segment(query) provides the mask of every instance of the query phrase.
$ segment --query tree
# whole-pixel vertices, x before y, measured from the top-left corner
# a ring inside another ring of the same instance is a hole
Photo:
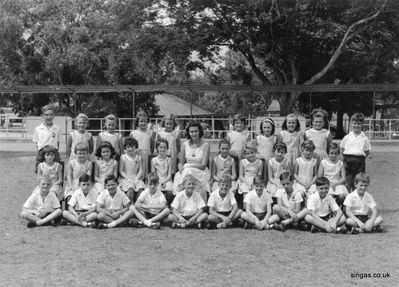
[[[169,17],[175,20],[172,25],[182,34],[188,34],[195,43],[200,55],[203,59],[212,58],[212,53],[223,47],[227,47],[242,54],[251,68],[254,75],[265,85],[284,84],[311,84],[321,82],[332,82],[331,77],[340,61],[348,52],[355,53],[360,57],[368,51],[370,44],[381,38],[390,39],[396,32],[391,33],[395,26],[390,26],[398,17],[397,5],[386,1],[361,1],[355,0],[321,1],[311,0],[305,1],[247,0],[210,0],[206,1],[200,0],[188,1],[182,0],[165,1]],[[299,93],[279,94],[278,100],[285,113],[289,112],[299,97]],[[394,45],[389,44],[387,49],[394,50]],[[369,71],[371,66],[366,66]]]

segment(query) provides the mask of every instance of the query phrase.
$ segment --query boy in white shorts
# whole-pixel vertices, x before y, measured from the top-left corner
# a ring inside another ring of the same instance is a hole
[[[304,219],[308,212],[306,208],[302,208],[302,204],[304,201],[300,191],[294,189],[294,177],[288,172],[283,172],[279,177],[282,187],[276,191],[277,204],[273,205],[273,214],[279,217],[280,224],[275,224],[275,229],[283,231],[284,230],[291,225],[296,227],[299,229],[305,229],[305,226],[300,223]]]
[[[231,190],[232,182],[231,176],[227,175],[222,175],[219,179],[219,188],[212,192],[208,201],[209,211],[207,229],[220,228],[224,228],[231,227],[236,220],[239,219],[242,212],[242,210],[239,210],[234,194]]]
[[[370,180],[369,176],[362,172],[358,173],[354,180],[356,189],[345,198],[344,204],[346,208],[346,213],[347,217],[346,224],[352,227],[351,234],[356,234],[360,232],[370,232],[374,231],[379,232],[383,232],[381,225],[383,221],[382,217],[377,215],[376,203],[371,195],[367,191],[369,184]]]
[[[50,224],[55,225],[54,220],[58,218],[62,215],[61,207],[56,195],[52,192],[50,190],[52,182],[50,176],[42,176],[39,181],[39,190],[32,193],[24,204],[21,213],[21,217],[29,221],[27,225],[28,228]]]
[[[96,207],[96,201],[98,193],[92,184],[90,176],[86,174],[79,177],[79,187],[72,195],[68,202],[68,210],[63,210],[63,217],[70,222],[84,227],[95,227],[95,222],[97,218]]]
[[[184,179],[184,184],[185,190],[178,192],[171,205],[172,210],[172,214],[168,215],[168,221],[171,222],[171,228],[183,228],[190,227],[196,225],[199,230],[203,227],[203,222],[207,221],[207,214],[203,210],[206,206],[206,205],[202,197],[198,191],[195,191],[196,186],[198,183],[196,179],[191,175],[187,175]]]
[[[328,194],[330,187],[329,180],[325,177],[321,177],[316,180],[316,188],[317,192],[313,193],[309,198],[307,202],[307,208],[309,212],[305,217],[306,222],[312,225],[311,230],[312,233],[318,232],[320,230],[324,231],[328,233],[346,233],[347,231],[346,227],[344,226],[346,219],[342,211],[339,207],[336,202],[330,194]]]
[[[266,191],[264,182],[260,176],[256,176],[253,180],[253,184],[254,188],[247,194],[244,200],[245,212],[242,212],[241,217],[246,223],[244,226],[244,229],[250,228],[254,226],[259,230],[267,229],[271,228],[271,224],[278,222],[279,218],[275,215],[272,215],[272,203],[273,201],[270,194]]]

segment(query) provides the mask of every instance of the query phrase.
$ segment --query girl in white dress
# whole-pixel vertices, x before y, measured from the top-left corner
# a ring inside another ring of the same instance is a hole
[[[109,142],[113,147],[115,151],[115,159],[118,161],[123,150],[123,146],[122,135],[119,133],[115,131],[118,121],[117,117],[111,114],[105,117],[105,123],[106,131],[100,132],[97,138],[96,145],[96,149],[97,151],[103,141],[104,142]]]
[[[327,147],[332,141],[332,137],[328,128],[328,114],[325,110],[321,109],[317,109],[312,112],[312,128],[305,131],[305,140],[310,140],[314,143],[315,147],[315,157],[320,161],[328,157],[327,152]]]
[[[151,155],[153,148],[153,130],[148,128],[149,116],[143,111],[139,111],[135,120],[135,125],[137,128],[130,133],[130,137],[135,139],[138,143],[138,150],[141,156],[143,164],[142,167],[142,174],[143,172],[142,178],[145,180],[147,177],[149,165],[149,156]]]
[[[266,118],[261,122],[260,127],[260,134],[256,136],[257,152],[260,157],[264,159],[267,164],[267,161],[274,157],[273,147],[280,141],[280,136],[275,134],[275,126],[274,121],[270,118]]]
[[[60,202],[63,197],[63,192],[62,185],[63,181],[62,168],[61,164],[55,161],[56,156],[59,151],[54,147],[49,145],[45,145],[42,149],[41,157],[42,157],[41,161],[38,166],[38,177],[39,181],[42,176],[45,175],[50,177],[52,182],[52,187],[51,185],[50,191],[55,193],[55,194]],[[35,191],[39,191],[38,187]]]
[[[297,158],[301,156],[301,146],[304,141],[304,135],[300,128],[300,122],[295,114],[289,114],[284,121],[282,125],[282,130],[280,133],[281,141],[286,144],[287,148],[287,152],[286,157],[290,159],[292,166]]]
[[[175,174],[177,170],[177,156],[180,149],[180,131],[176,129],[176,123],[174,115],[167,115],[162,119],[161,126],[162,127],[158,132],[156,136],[156,141],[160,138],[165,138],[168,142],[168,146],[167,155],[171,158],[172,168],[171,167],[172,174]]]
[[[92,154],[93,150],[93,138],[91,133],[86,131],[88,124],[89,119],[88,119],[87,115],[86,115],[82,113],[76,117],[75,122],[75,130],[70,133],[67,139],[66,152],[66,156],[70,159],[74,159],[75,157],[75,152],[74,154],[75,147],[79,142],[83,142],[87,144],[89,149],[89,156]]]
[[[266,187],[267,190],[271,195],[275,203],[277,203],[276,193],[279,188],[283,188],[280,182],[280,175],[284,172],[288,172],[292,174],[292,166],[290,160],[285,156],[287,152],[287,146],[282,142],[276,144],[273,148],[274,153],[274,157],[268,161],[267,165],[268,169],[269,180]]]
[[[138,144],[137,140],[133,138],[126,138],[124,145],[125,149],[125,153],[121,156],[120,160],[120,164],[119,168],[121,177],[120,182],[120,189],[127,194],[128,197],[131,202],[137,200],[142,190],[146,189],[144,183],[142,180],[142,173],[143,175],[142,166],[143,163],[141,155],[137,150]]]
[[[116,179],[118,176],[118,162],[113,158],[115,154],[115,150],[109,142],[102,142],[96,152],[96,157],[98,158],[94,163],[94,174],[95,182],[94,187],[98,193],[105,189],[104,182],[106,175],[113,175]]]
[[[294,177],[296,181],[295,185],[295,189],[298,189],[301,193],[305,200],[313,193],[316,191],[315,182],[317,178],[318,168],[318,162],[314,155],[315,146],[311,140],[307,140],[301,145],[302,153],[301,157],[297,158],[294,164]]]
[[[163,138],[159,138],[156,143],[156,147],[158,155],[151,160],[151,172],[156,172],[159,179],[159,183],[158,187],[165,195],[168,205],[170,205],[173,200],[173,194],[172,171],[172,161],[171,157],[167,156],[168,146],[168,141]]]
[[[227,139],[230,143],[231,147],[230,151],[230,155],[235,158],[238,163],[243,157],[243,151],[246,143],[251,140],[251,135],[247,128],[246,127],[246,119],[243,115],[239,114],[235,114],[233,118],[233,125],[235,129],[236,130],[230,131],[227,135]]]
[[[208,168],[208,163],[210,148],[209,144],[202,139],[203,131],[200,123],[196,121],[191,121],[186,129],[186,136],[188,140],[182,143],[178,167],[178,171],[175,176],[173,187],[173,193],[176,194],[184,189],[184,179],[188,174],[193,175],[195,179],[200,183],[197,186],[199,191],[205,202],[207,198],[207,192],[210,193],[209,179],[210,181],[210,172]]]
[[[327,149],[329,157],[321,161],[318,172],[319,177],[323,176],[329,179],[330,183],[330,189],[329,193],[334,197],[338,205],[342,205],[348,192],[345,186],[346,178],[346,173],[343,161],[339,159],[340,151],[339,145],[335,143],[331,143]]]
[[[67,204],[74,191],[79,188],[79,177],[85,174],[91,176],[92,172],[92,162],[89,161],[88,144],[81,142],[76,145],[74,150],[76,157],[68,162],[67,171],[67,185],[64,193],[64,197],[66,204],[66,210],[67,208]]]

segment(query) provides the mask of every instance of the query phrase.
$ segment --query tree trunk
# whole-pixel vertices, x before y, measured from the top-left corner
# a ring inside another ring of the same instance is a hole
[[[341,101],[339,101],[339,106],[337,110],[337,129],[336,138],[340,138],[339,139],[343,138],[344,134],[343,123],[343,114],[344,116],[343,110],[341,106]]]
[[[292,109],[295,103],[299,97],[300,96],[300,92],[290,92],[288,93],[283,93],[278,96],[278,99],[277,99],[280,105],[280,114],[281,116],[285,116],[292,112]]]

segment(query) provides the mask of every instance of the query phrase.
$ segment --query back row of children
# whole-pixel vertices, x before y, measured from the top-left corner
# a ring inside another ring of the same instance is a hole
[[[232,190],[237,191],[236,195],[241,208],[244,196],[253,188],[253,178],[258,175],[267,181],[267,190],[274,198],[276,203],[276,190],[282,187],[279,177],[283,171],[294,174],[297,188],[305,198],[315,191],[314,183],[319,176],[326,176],[331,180],[332,193],[341,205],[347,192],[345,186],[346,174],[352,175],[365,170],[364,160],[371,148],[366,136],[360,131],[364,118],[362,114],[355,114],[351,119],[353,130],[341,143],[341,147],[344,152],[345,167],[338,157],[340,148],[335,144],[331,144],[331,136],[323,126],[327,119],[327,115],[322,109],[313,114],[313,128],[303,134],[300,130],[299,122],[295,115],[288,115],[283,125],[283,131],[278,135],[274,134],[275,127],[272,119],[265,119],[260,126],[261,133],[256,138],[256,143],[248,143],[250,137],[245,125],[245,118],[240,115],[234,117],[235,130],[229,133],[226,140],[222,140],[219,145],[219,154],[211,162],[211,176],[207,167],[207,160],[209,156],[209,144],[201,142],[201,137],[196,136],[192,137],[192,130],[201,134],[201,125],[196,125],[186,128],[188,140],[182,146],[182,150],[178,175],[192,174],[200,179],[203,198],[206,202],[206,193],[217,188],[221,175],[229,174],[235,182],[237,178],[236,164],[230,155],[239,159],[239,173],[237,183],[233,183]],[[120,186],[130,200],[137,200],[139,193],[133,192],[142,190],[146,187],[141,179],[146,178],[149,155],[152,149],[151,143],[154,136],[151,130],[147,130],[148,117],[144,112],[137,117],[138,128],[131,133],[132,138],[126,139],[124,144],[120,134],[116,132],[117,118],[111,114],[105,118],[106,131],[99,134],[97,141],[97,150],[94,170],[97,190],[103,190],[105,176],[111,174],[118,178],[118,165],[121,177]],[[86,131],[88,117],[82,114],[76,118],[76,130],[69,135],[67,145],[67,153],[70,157],[67,170],[67,185],[64,196],[67,202],[78,186],[79,175],[86,174],[91,175],[92,163],[87,159],[93,148],[93,141],[90,133]],[[151,169],[157,172],[160,179],[160,187],[170,196],[182,190],[182,176],[176,181],[173,189],[171,180],[174,172],[179,143],[179,134],[174,128],[174,117],[166,117],[164,121],[164,129],[156,134],[158,156],[152,159]],[[34,141],[37,141],[39,150],[44,140],[55,142],[57,137],[57,130],[52,123],[55,111],[45,106],[42,113],[45,122],[35,130]],[[40,153],[45,161],[39,167],[39,174],[45,174],[48,166],[58,166],[53,162],[58,155],[54,147],[52,152],[45,149]],[[58,168],[58,180],[53,180],[53,187],[60,200],[62,197],[62,189],[55,187],[60,185],[60,173]],[[195,159],[198,148],[200,152]],[[120,163],[115,162],[120,157]],[[51,135],[44,135],[44,131]],[[125,153],[121,154],[124,148]]]

